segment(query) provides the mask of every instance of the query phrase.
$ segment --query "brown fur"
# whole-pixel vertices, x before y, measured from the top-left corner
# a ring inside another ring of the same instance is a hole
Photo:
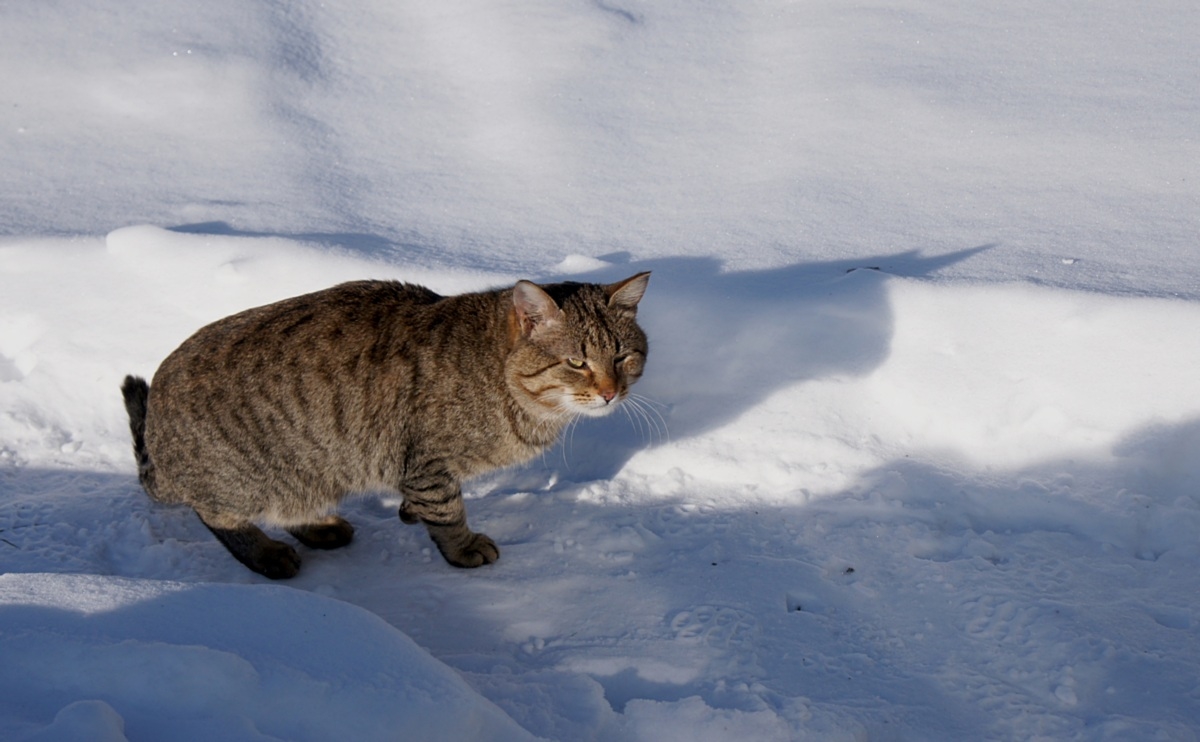
[[[491,538],[468,530],[460,487],[465,479],[527,460],[554,443],[563,427],[576,416],[608,414],[641,374],[648,345],[634,315],[650,274],[643,273],[612,285],[566,283],[540,286],[524,281],[509,289],[446,297],[419,286],[383,281],[354,282],[235,314],[198,330],[161,364],[151,384],[130,375],[122,386],[143,487],[157,501],[188,504],[231,553],[251,569],[275,579],[294,576],[301,562],[294,548],[266,536],[255,523],[281,525],[308,548],[336,548],[351,542],[353,527],[331,512],[344,496],[365,491],[394,490],[405,496],[399,517],[407,523],[422,522],[448,563],[470,568],[495,561],[500,553]]]

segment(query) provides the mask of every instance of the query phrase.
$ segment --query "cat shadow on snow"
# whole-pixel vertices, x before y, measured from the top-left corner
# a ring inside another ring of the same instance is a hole
[[[569,428],[557,446],[523,467],[488,475],[489,488],[503,491],[544,488],[553,481],[583,481],[612,478],[637,451],[672,439],[678,440],[717,429],[786,386],[832,375],[863,375],[887,359],[892,333],[892,316],[884,286],[884,276],[924,277],[994,247],[988,244],[927,257],[915,250],[837,261],[803,262],[779,268],[724,273],[722,260],[711,257],[672,257],[637,261],[624,252],[600,256],[609,266],[590,272],[527,277],[542,283],[566,280],[608,283],[642,271],[653,271],[650,287],[640,305],[638,320],[650,338],[650,354],[645,375],[632,391],[635,396],[606,418],[581,420]],[[270,234],[335,246],[367,254],[396,251],[429,253],[419,242],[399,246],[378,236],[359,234]],[[238,231],[223,221],[173,227],[177,232],[259,237],[266,233]]]
[[[993,247],[986,244],[928,258],[914,251],[849,260],[801,263],[768,270],[723,272],[720,259],[684,257],[631,261],[622,253],[602,257],[613,265],[590,273],[544,277],[544,281],[573,280],[604,283],[635,272],[652,271],[650,286],[640,306],[637,318],[651,340],[646,374],[632,390],[635,396],[607,418],[581,421],[568,430],[556,448],[529,465],[557,480],[580,481],[611,478],[637,450],[693,436],[721,427],[784,387],[832,375],[862,376],[880,365],[888,357],[894,321],[885,288],[886,274],[921,278]],[[504,475],[512,486],[529,488],[533,468]]]

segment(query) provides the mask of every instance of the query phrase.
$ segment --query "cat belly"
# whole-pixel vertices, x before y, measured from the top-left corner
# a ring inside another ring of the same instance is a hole
[[[288,451],[272,441],[271,430],[256,431],[261,437],[254,438],[250,433],[220,429],[209,421],[184,418],[161,420],[152,414],[147,419],[147,446],[155,467],[159,498],[164,501],[189,504],[198,511],[283,526],[310,523],[329,513],[346,491],[336,485],[336,472],[323,455],[314,456],[311,451]]]

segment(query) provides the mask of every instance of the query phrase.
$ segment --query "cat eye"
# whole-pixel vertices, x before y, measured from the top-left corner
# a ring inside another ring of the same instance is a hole
[[[580,359],[574,358],[567,358],[566,361],[567,365],[576,370],[581,370],[587,367],[586,361]]]

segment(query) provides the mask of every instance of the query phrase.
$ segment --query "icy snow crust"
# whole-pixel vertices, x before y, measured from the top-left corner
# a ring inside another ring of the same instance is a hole
[[[23,740],[870,740],[1194,740],[1200,737],[1200,276],[1195,267],[1200,214],[1197,5],[891,3],[394,3],[151,2],[121,9],[80,0],[66,5],[8,4],[0,12],[0,325],[0,738]],[[237,565],[188,509],[155,505],[138,489],[118,387],[125,372],[145,374],[198,326],[238,310],[358,277],[398,278],[452,293],[533,280],[612,280],[653,270],[641,313],[652,347],[638,408],[571,428],[561,445],[530,465],[471,483],[470,521],[502,546],[498,564],[467,572],[446,566],[423,533],[398,522],[395,497],[365,496],[342,510],[359,527],[354,544],[337,552],[304,551],[301,574],[282,586]]]

